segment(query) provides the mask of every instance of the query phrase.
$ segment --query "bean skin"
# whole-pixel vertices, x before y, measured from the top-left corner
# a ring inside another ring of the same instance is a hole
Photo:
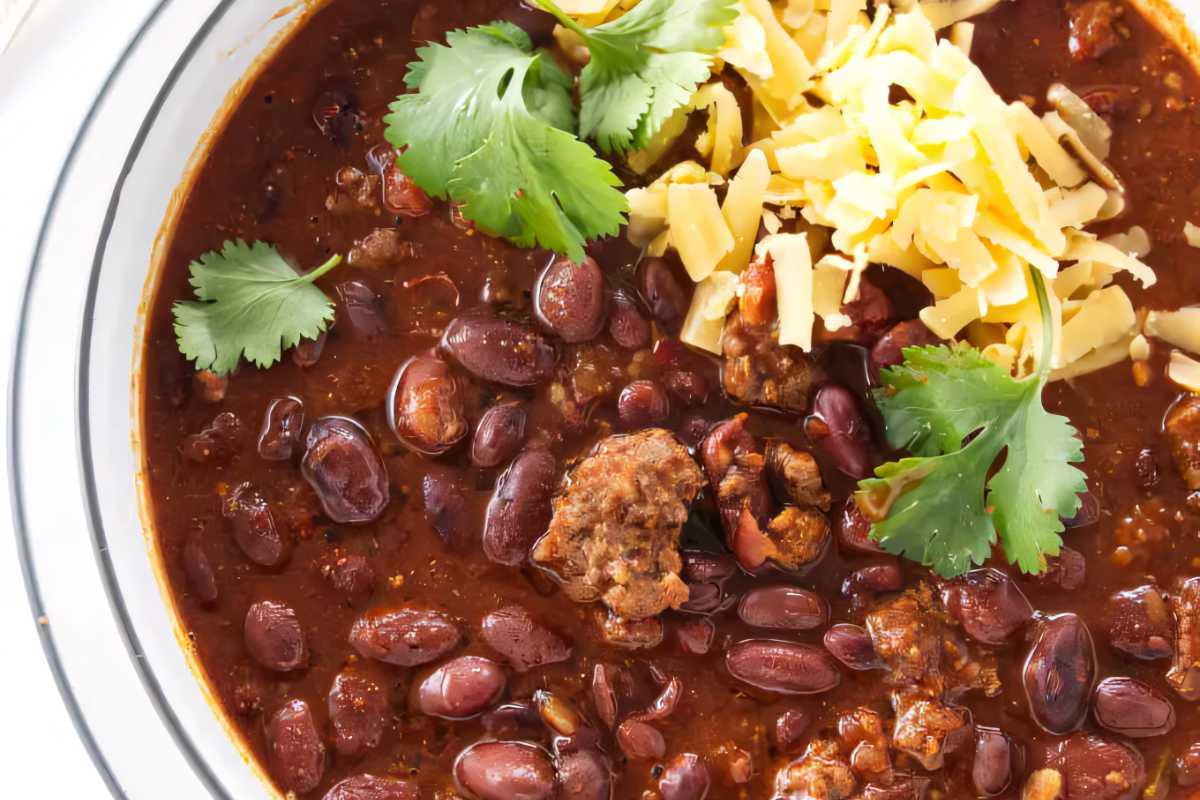
[[[1013,743],[1009,736],[997,728],[977,726],[975,730],[975,750],[972,768],[972,780],[977,793],[984,797],[993,797],[999,795],[1011,784],[1014,766]]]
[[[840,675],[831,657],[823,650],[809,645],[770,640],[753,639],[739,642],[726,652],[726,666],[732,676],[747,684],[764,691],[798,695],[823,693],[836,687],[840,681]]]
[[[1094,648],[1091,636],[1084,622],[1076,614],[1065,613],[1050,618],[1043,623],[1024,666],[1023,681],[1032,717],[1044,730],[1061,735],[1075,730],[1084,719],[1096,669]]]
[[[461,656],[441,666],[422,681],[417,691],[418,705],[422,713],[447,719],[465,719],[476,715],[495,702],[504,690],[506,683],[504,671],[494,662],[478,656]]]
[[[435,610],[405,607],[393,609],[375,609],[358,618],[351,628],[350,643],[361,656],[398,666],[411,667],[430,662],[453,650],[462,641],[458,627],[445,615]]]
[[[444,351],[468,372],[483,381],[514,387],[532,386],[551,377],[559,357],[554,347],[543,334],[524,324],[496,316],[489,308],[477,308],[460,315],[446,327],[441,346]]]
[[[285,788],[298,793],[310,792],[318,786],[325,772],[326,760],[326,750],[308,704],[301,700],[292,700],[276,712],[267,723],[266,734],[273,774]]]
[[[354,669],[346,669],[336,675],[327,699],[329,717],[334,735],[334,747],[338,754],[349,757],[359,756],[377,747],[382,739],[389,716],[389,700],[386,690],[370,676]]]
[[[316,493],[326,514],[335,522],[349,524],[371,522],[381,517],[390,499],[387,470],[368,433],[354,420],[341,417],[323,417],[312,424],[307,439],[307,447],[302,463],[302,473]]]
[[[814,592],[788,585],[753,588],[743,596],[738,607],[738,617],[749,626],[787,630],[809,630],[823,626],[828,621],[828,607],[824,600]]]
[[[515,741],[492,741],[473,745],[460,754],[454,765],[454,774],[462,788],[480,800],[549,800],[555,795],[556,777],[554,767],[548,755],[540,748],[528,743]]]
[[[1124,677],[1110,677],[1103,680],[1097,685],[1092,698],[1093,715],[1100,726],[1115,733],[1131,738],[1144,738],[1164,735],[1174,729],[1176,717],[1175,711],[1170,701],[1151,686],[1134,678]]]
[[[298,620],[295,612],[291,607],[272,601],[261,601],[252,605],[247,612],[244,625],[244,639],[247,650],[255,661],[264,668],[278,672],[288,672],[306,666],[308,662],[308,651],[305,633]]]
[[[962,577],[944,584],[941,592],[942,600],[950,614],[959,621],[968,635],[983,644],[999,645],[1033,617],[1033,608],[1023,593],[1006,574],[996,569],[985,568],[970,571]]]
[[[548,529],[551,513],[551,498],[558,481],[558,469],[554,456],[545,450],[531,449],[521,453],[499,479],[487,508],[483,533],[483,549],[486,556],[495,563],[510,566],[516,566],[525,562],[534,543]]]
[[[481,637],[490,647],[501,655],[519,672],[525,672],[536,667],[565,661],[571,657],[572,647],[568,641],[535,618],[524,607],[513,605],[492,612],[485,616],[481,624]]]
[[[616,731],[617,741],[623,753],[629,758],[635,760],[653,760],[660,759],[665,753],[665,741],[661,733],[653,726],[635,719],[627,719],[619,725]]]
[[[232,531],[234,540],[249,560],[263,567],[277,567],[288,558],[290,550],[289,544],[280,531],[268,502],[252,483],[242,483],[233,489],[222,501],[221,512]]]
[[[827,650],[847,668],[857,671],[866,671],[882,668],[882,663],[875,651],[870,635],[866,629],[860,626],[848,623],[839,623],[830,627],[824,634],[823,642]]]
[[[520,402],[508,402],[493,406],[484,413],[476,427],[471,448],[471,461],[475,466],[483,468],[494,468],[508,461],[519,451],[525,440],[528,414],[525,404]]]
[[[569,344],[586,342],[596,337],[604,327],[608,309],[608,300],[603,272],[593,258],[586,256],[579,265],[564,257],[555,258],[539,276],[533,290],[535,311],[538,321],[548,330]]]
[[[672,758],[665,767],[659,781],[659,791],[664,800],[706,800],[711,784],[709,770],[697,754],[690,753],[682,753]]]
[[[469,428],[465,415],[464,388],[445,361],[432,354],[421,354],[409,359],[398,369],[390,389],[387,407],[389,425],[399,441],[413,451],[428,455],[437,455],[447,452],[465,438]]]
[[[362,774],[347,778],[334,785],[324,796],[322,800],[420,800],[420,790],[414,782],[388,777],[380,777],[368,774]]]

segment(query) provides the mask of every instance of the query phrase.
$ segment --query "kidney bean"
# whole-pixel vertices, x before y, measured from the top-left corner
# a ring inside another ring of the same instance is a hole
[[[463,547],[470,541],[476,528],[475,516],[468,500],[468,493],[462,476],[457,472],[439,465],[432,468],[427,472],[422,482],[425,518],[446,545],[455,549]]]
[[[1172,654],[1173,625],[1169,609],[1160,590],[1155,585],[1144,585],[1130,590],[1118,591],[1109,597],[1105,610],[1109,639],[1113,647],[1133,657],[1145,660],[1169,658]]]
[[[676,629],[676,633],[681,649],[689,655],[705,655],[710,651],[715,637],[715,627],[710,620],[703,618],[684,620]]]
[[[978,795],[985,797],[993,797],[1001,794],[1010,786],[1014,770],[1013,743],[1009,736],[999,729],[985,726],[975,726],[975,750],[972,768],[972,781]]]
[[[1049,732],[1061,735],[1076,729],[1082,722],[1087,710],[1087,702],[1095,675],[1095,653],[1091,636],[1084,622],[1075,614],[1065,613],[1049,618],[1041,626],[1023,668],[1023,683],[1032,716],[1039,725]]]
[[[303,338],[291,349],[291,356],[293,363],[302,368],[307,369],[318,363],[329,335],[323,331],[314,338]]]
[[[653,760],[662,758],[665,753],[665,741],[661,733],[654,727],[644,722],[631,718],[624,721],[617,727],[616,732],[617,743],[627,758],[634,760]]]
[[[322,572],[334,590],[342,595],[352,606],[363,606],[368,602],[375,591],[376,581],[375,571],[367,557],[359,554],[338,555],[322,568]]]
[[[210,606],[214,605],[218,598],[218,588],[216,575],[212,563],[198,538],[192,537],[187,540],[182,550],[181,560],[189,590],[194,597],[201,605]]]
[[[308,661],[308,652],[305,634],[293,609],[286,605],[272,601],[260,601],[251,605],[244,620],[244,641],[248,652],[257,663],[267,669],[280,672],[288,672],[305,666]]]
[[[528,414],[525,404],[518,401],[499,404],[491,407],[485,412],[477,424],[471,448],[471,461],[475,466],[483,468],[492,468],[508,461],[519,451],[525,440]]]
[[[557,767],[559,789],[555,800],[610,800],[612,793],[612,775],[611,768],[606,758],[595,749],[583,749],[558,756]]]
[[[496,701],[505,688],[507,681],[504,671],[499,665],[488,659],[476,656],[460,656],[441,666],[423,680],[417,690],[418,708],[427,715],[451,719],[464,719],[477,715]]]
[[[838,531],[838,539],[840,547],[852,554],[880,554],[885,552],[880,544],[870,537],[871,522],[860,510],[853,496],[847,499],[839,518]]]
[[[686,581],[696,583],[713,583],[721,586],[738,571],[736,564],[733,558],[723,553],[715,553],[699,550],[685,550],[681,552],[682,563],[682,576]]]
[[[411,667],[430,662],[446,654],[458,646],[461,636],[459,630],[447,616],[436,610],[407,607],[390,609],[375,609],[360,616],[351,627],[349,642],[361,656],[399,666]]]
[[[795,754],[803,750],[807,743],[806,734],[813,718],[806,709],[799,707],[795,707],[784,710],[776,717],[771,731],[773,744],[782,753],[786,755]]]
[[[525,562],[534,543],[547,529],[551,515],[551,499],[557,484],[558,470],[554,456],[545,449],[529,449],[520,453],[498,480],[486,512],[482,539],[484,554],[495,563],[516,567]]]
[[[903,348],[938,344],[941,340],[918,318],[897,323],[881,336],[871,348],[870,357],[872,365],[878,370],[901,364],[904,359]]]
[[[756,627],[789,630],[810,630],[825,625],[828,619],[828,606],[820,596],[809,590],[789,585],[778,585],[752,589],[743,596],[738,606],[738,616],[746,624]]]
[[[610,297],[609,333],[614,342],[622,348],[633,350],[645,347],[650,341],[650,326],[638,307],[636,301],[623,291],[616,291]]]
[[[669,325],[681,323],[689,307],[688,296],[670,264],[664,258],[650,257],[641,260],[637,271],[638,287],[641,298],[653,317],[660,321]]]
[[[835,658],[848,668],[857,671],[866,671],[882,668],[882,662],[876,653],[869,633],[864,627],[848,623],[839,623],[830,627],[825,633],[823,639],[824,646]]]
[[[483,618],[481,625],[481,637],[487,645],[501,655],[520,673],[540,666],[566,661],[572,656],[572,646],[568,641],[533,617],[525,608],[513,604],[490,613]]]
[[[326,751],[308,704],[302,700],[292,700],[277,711],[266,724],[266,735],[273,774],[286,789],[300,793],[312,791],[320,782],[324,774],[326,763]]]
[[[867,594],[877,594],[886,592],[897,591],[903,586],[903,577],[899,566],[895,561],[863,567],[851,573],[844,579],[841,591],[844,596],[852,597]]]
[[[440,345],[458,364],[480,380],[516,387],[531,386],[550,378],[558,360],[558,355],[553,345],[541,333],[526,325],[497,316],[488,308],[482,307],[468,311],[452,320],[446,328]]]
[[[1143,738],[1163,735],[1171,731],[1175,724],[1175,711],[1169,700],[1146,683],[1129,677],[1109,677],[1097,684],[1092,698],[1093,714],[1098,724],[1103,728],[1130,738]]]
[[[184,438],[181,448],[183,457],[189,461],[200,464],[227,464],[237,455],[241,447],[242,425],[237,416],[230,412],[223,412],[215,416],[210,424],[197,433]]]
[[[608,303],[604,276],[597,262],[592,257],[585,257],[578,266],[565,257],[557,257],[540,273],[533,288],[534,312],[539,322],[548,330],[570,344],[589,341],[597,336],[603,328],[606,318]]]
[[[334,739],[334,749],[341,755],[353,758],[377,747],[383,736],[389,717],[389,701],[386,690],[370,677],[353,669],[344,669],[336,675],[327,698],[328,711]]]
[[[594,665],[590,687],[593,701],[597,715],[603,724],[610,729],[614,727],[618,709],[618,702],[613,683],[617,668],[601,663]]]
[[[1189,787],[1200,785],[1200,742],[1193,742],[1175,759],[1174,770],[1176,782],[1180,787]]]
[[[227,520],[232,530],[235,542],[250,561],[265,567],[279,566],[288,557],[290,548],[279,530],[267,501],[251,483],[242,483],[236,487],[222,500],[221,509],[222,516]]]
[[[708,769],[698,755],[691,753],[681,753],[672,758],[665,766],[658,782],[659,792],[663,800],[705,800],[710,789],[711,781]]]
[[[1086,561],[1082,553],[1063,545],[1058,556],[1046,556],[1047,568],[1043,573],[1028,576],[1030,580],[1042,587],[1070,591],[1080,588],[1086,582]]]
[[[971,570],[963,577],[944,583],[941,590],[941,598],[951,616],[958,621],[969,636],[984,644],[999,645],[1033,617],[1033,609],[1028,600],[1007,574],[992,568]]]
[[[429,353],[412,356],[399,367],[389,390],[387,409],[389,426],[399,441],[415,452],[430,455],[438,455],[446,452],[462,441],[468,431],[462,385],[445,361]]]
[[[662,426],[670,417],[670,401],[665,391],[656,381],[640,380],[628,384],[619,395],[617,403],[618,413],[621,423],[626,430],[639,430],[644,428]]]
[[[300,440],[304,422],[304,411],[303,402],[297,397],[289,396],[273,400],[269,405],[265,414],[257,445],[258,453],[263,459],[271,461],[285,461],[291,458]]]
[[[707,401],[709,393],[709,386],[704,377],[694,371],[686,370],[671,370],[661,376],[661,381],[671,396],[678,400],[684,406],[701,406]]]
[[[784,694],[815,694],[831,690],[840,683],[840,675],[834,662],[825,651],[811,645],[769,640],[751,639],[737,643],[726,652],[726,668],[734,678],[762,690]]]
[[[355,280],[341,282],[335,287],[338,298],[337,318],[339,332],[346,326],[357,339],[369,342],[375,341],[387,333],[387,325],[380,300],[373,290],[363,282]]]
[[[371,522],[379,518],[390,500],[387,470],[368,433],[356,421],[342,417],[324,417],[314,422],[309,431],[301,468],[302,474],[315,491],[325,513],[333,521],[346,524]]]
[[[417,785],[410,781],[387,777],[380,777],[368,774],[362,774],[347,778],[334,785],[324,796],[322,800],[420,800],[420,791]]]
[[[872,457],[869,428],[852,393],[838,384],[826,383],[818,389],[813,399],[813,413],[805,422],[805,429],[837,469],[852,478],[862,479],[871,473]]]
[[[1146,778],[1144,759],[1139,751],[1124,741],[1095,734],[1076,733],[1060,744],[1047,760],[1048,765],[1059,770],[1064,778],[1062,800],[1133,800],[1140,797]]]
[[[453,774],[463,789],[481,800],[549,800],[555,795],[556,781],[555,770],[548,754],[540,748],[529,743],[514,741],[493,741],[476,744],[463,751],[455,761]]]
[[[484,729],[490,736],[503,739],[513,737],[521,733],[533,736],[544,734],[544,726],[537,710],[531,702],[527,701],[507,703],[485,712],[480,720]]]

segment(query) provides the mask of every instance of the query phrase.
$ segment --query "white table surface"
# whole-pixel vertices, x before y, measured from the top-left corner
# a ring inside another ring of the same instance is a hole
[[[0,292],[0,370],[7,400],[17,309],[43,213],[69,147],[91,103],[118,56],[156,0],[89,2],[78,0],[41,0],[0,58],[0,186],[0,239],[4,244],[5,289]],[[0,743],[10,795],[55,798],[103,798],[108,795],[73,727],[52,680],[38,638],[16,558],[6,457],[0,461],[0,643],[0,684],[4,690],[6,723],[0,726]],[[7,428],[0,425],[0,452],[7,453]]]

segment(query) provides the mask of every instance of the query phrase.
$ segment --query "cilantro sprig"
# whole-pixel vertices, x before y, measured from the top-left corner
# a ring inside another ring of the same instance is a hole
[[[413,92],[397,98],[385,119],[387,139],[401,151],[398,166],[428,193],[460,203],[463,216],[485,230],[525,246],[539,246],[562,253],[579,263],[583,258],[585,241],[618,233],[629,206],[610,165],[574,135],[575,113],[571,96],[572,80],[542,51],[535,51],[527,34],[513,24],[500,22],[448,33],[446,45],[434,44],[418,49],[418,60],[411,64],[404,82]]]
[[[317,338],[334,316],[333,303],[313,282],[340,264],[342,257],[336,254],[322,265],[303,275],[298,274],[271,245],[261,242],[249,244],[240,240],[226,242],[220,251],[206,253],[190,264],[190,281],[198,301],[179,301],[173,307],[175,331],[180,351],[200,369],[209,369],[219,374],[231,373],[243,356],[260,368],[267,368],[281,359],[283,349],[295,346],[303,338]]]
[[[904,349],[905,363],[882,371],[883,388],[874,393],[891,447],[909,450],[913,456],[879,466],[875,477],[861,481],[858,496],[862,507],[886,511],[886,516],[873,524],[871,534],[887,551],[924,564],[945,577],[954,577],[985,561],[998,537],[1008,561],[1029,574],[1045,570],[1046,556],[1059,554],[1063,519],[1073,516],[1080,506],[1079,493],[1086,491],[1085,473],[1071,465],[1083,461],[1083,442],[1065,417],[1047,412],[1040,401],[1049,376],[1053,337],[1044,282],[1036,270],[1031,271],[1042,312],[1042,352],[1036,372],[1019,381],[968,345],[916,347]]]
[[[700,84],[708,78],[712,65],[712,54],[725,42],[724,26],[736,18],[735,0],[642,0],[621,18],[590,28],[582,27],[551,0],[536,0],[564,26],[578,35],[589,48],[590,59],[580,75],[580,135],[595,140],[605,153],[645,148],[667,119],[690,100]]]

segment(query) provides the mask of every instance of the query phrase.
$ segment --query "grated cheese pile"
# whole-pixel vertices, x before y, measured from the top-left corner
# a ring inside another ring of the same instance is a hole
[[[745,132],[739,99],[718,79],[702,87],[645,151],[633,154],[629,165],[643,173],[654,167],[684,130],[689,112],[706,111],[708,125],[695,144],[706,164],[689,161],[670,166],[650,185],[630,191],[629,238],[655,256],[674,248],[698,288],[682,336],[687,343],[719,354],[722,322],[739,295],[737,276],[753,258],[771,258],[778,283],[780,342],[811,350],[815,328],[834,331],[851,323],[841,308],[857,297],[863,272],[872,263],[898,268],[926,284],[935,299],[919,316],[940,338],[965,338],[1017,375],[1031,371],[1040,352],[1041,321],[1030,270],[1040,270],[1050,290],[1055,333],[1054,378],[1068,378],[1126,359],[1143,322],[1115,275],[1126,271],[1144,287],[1154,284],[1156,274],[1142,261],[1150,242],[1141,228],[1103,240],[1086,230],[1090,222],[1114,217],[1123,207],[1123,187],[1105,163],[1111,131],[1081,100],[1061,85],[1050,89],[1052,110],[1040,116],[1023,103],[1005,103],[969,58],[973,29],[967,18],[994,5],[997,0],[929,0],[878,4],[868,16],[866,0],[741,0],[716,67],[736,70],[753,92],[752,129]],[[760,223],[770,234],[756,245]]]

